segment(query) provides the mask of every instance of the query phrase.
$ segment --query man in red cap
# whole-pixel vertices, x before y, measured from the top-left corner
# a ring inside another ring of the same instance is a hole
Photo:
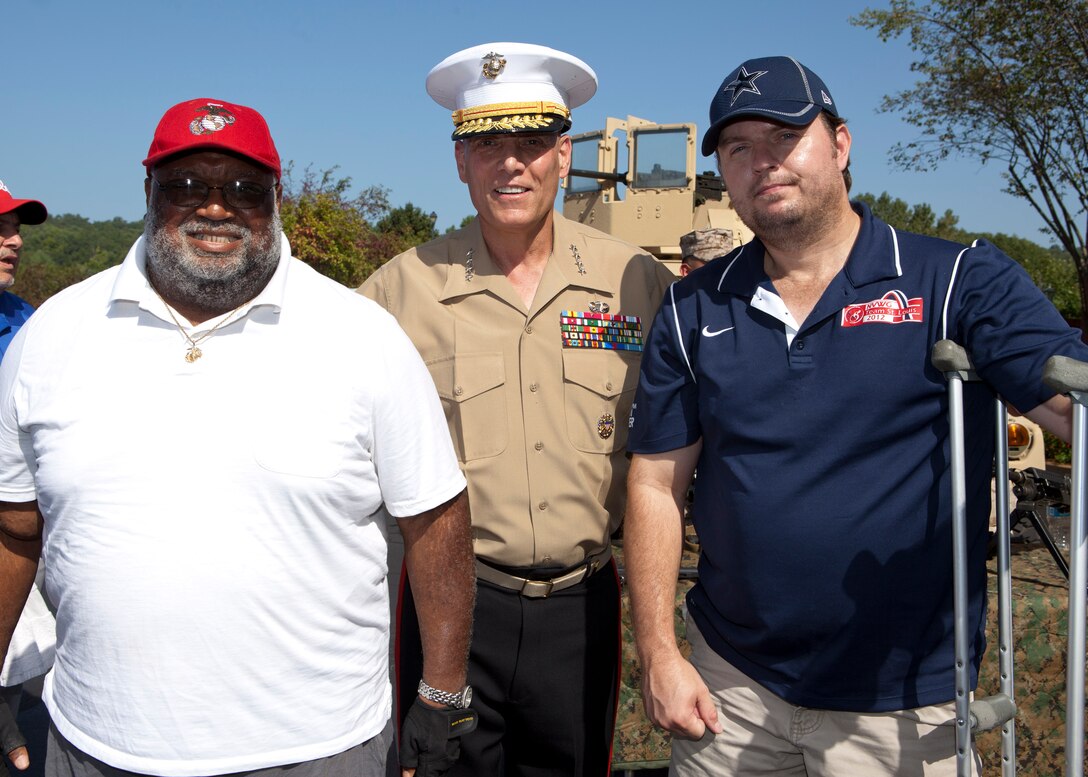
[[[34,310],[30,304],[10,291],[18,265],[23,242],[20,232],[22,225],[37,225],[43,223],[48,215],[45,207],[40,201],[14,198],[5,184],[0,180],[0,357],[2,357],[15,334]],[[48,669],[48,663],[41,662],[42,648],[51,649],[52,645],[39,644],[39,635],[32,616],[25,616],[19,623],[17,631],[26,656],[11,656],[0,672],[0,738],[0,775],[4,768],[2,761],[5,754],[21,770],[30,766],[24,738],[16,723],[15,717],[21,696],[22,682],[42,674]],[[41,608],[40,622],[52,621],[48,613]],[[40,593],[33,591],[37,603],[41,602]]]
[[[0,180],[0,293],[0,358],[4,353],[18,329],[29,317],[34,308],[9,290],[14,282],[23,242],[20,232],[21,226],[42,224],[48,215],[44,205],[40,201],[14,198],[7,187]]]
[[[474,587],[473,562],[464,487],[437,395],[422,360],[390,315],[294,258],[279,220],[281,162],[263,117],[249,107],[202,98],[175,105],[160,120],[146,160],[146,230],[122,263],[54,296],[15,339],[0,372],[0,649],[5,649],[44,545],[48,589],[58,608],[57,658],[42,695],[52,718],[46,772],[61,777],[131,774],[184,775],[255,774],[384,776],[390,713],[385,509],[398,520],[423,626],[427,682],[439,688],[464,686]],[[435,705],[417,712],[414,738],[401,745],[418,756],[420,777],[441,774],[457,756],[458,736],[475,726],[473,712],[448,713]]]

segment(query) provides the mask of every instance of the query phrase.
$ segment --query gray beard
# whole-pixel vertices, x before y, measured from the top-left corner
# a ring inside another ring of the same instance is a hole
[[[252,299],[267,285],[278,265],[280,256],[282,223],[277,209],[265,233],[257,235],[247,228],[241,227],[244,236],[241,252],[224,263],[218,255],[205,255],[194,250],[183,238],[183,233],[198,232],[204,227],[214,226],[216,222],[200,218],[191,219],[172,233],[164,228],[155,209],[151,208],[146,216],[144,232],[149,280],[156,291],[174,307],[191,308],[207,314],[218,315],[231,311]]]

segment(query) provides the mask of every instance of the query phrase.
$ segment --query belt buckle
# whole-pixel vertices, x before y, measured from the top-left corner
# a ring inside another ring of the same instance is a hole
[[[521,589],[520,594],[530,598],[546,598],[551,594],[554,587],[554,581],[550,580],[532,580],[526,579]]]

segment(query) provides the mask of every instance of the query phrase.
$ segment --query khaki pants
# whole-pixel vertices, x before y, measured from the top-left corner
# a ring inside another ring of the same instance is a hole
[[[756,683],[710,649],[690,616],[687,620],[687,636],[693,648],[691,660],[711,691],[724,731],[716,736],[709,732],[699,741],[673,739],[670,774],[678,777],[772,775],[779,777],[943,777],[956,775],[954,703],[886,713],[858,713],[811,709],[792,705]],[[975,752],[974,774],[981,774],[981,764]]]

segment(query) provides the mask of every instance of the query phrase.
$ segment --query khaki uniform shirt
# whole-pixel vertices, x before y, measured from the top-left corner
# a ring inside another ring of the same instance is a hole
[[[512,567],[569,567],[606,548],[624,513],[628,417],[638,378],[642,344],[672,276],[664,266],[639,249],[599,231],[555,215],[553,250],[529,311],[510,282],[491,260],[478,223],[396,256],[371,276],[359,291],[390,310],[415,344],[433,377],[468,485],[476,555],[487,561]],[[595,313],[631,318],[622,322],[593,319]],[[603,336],[595,325],[603,323],[612,330]]]

